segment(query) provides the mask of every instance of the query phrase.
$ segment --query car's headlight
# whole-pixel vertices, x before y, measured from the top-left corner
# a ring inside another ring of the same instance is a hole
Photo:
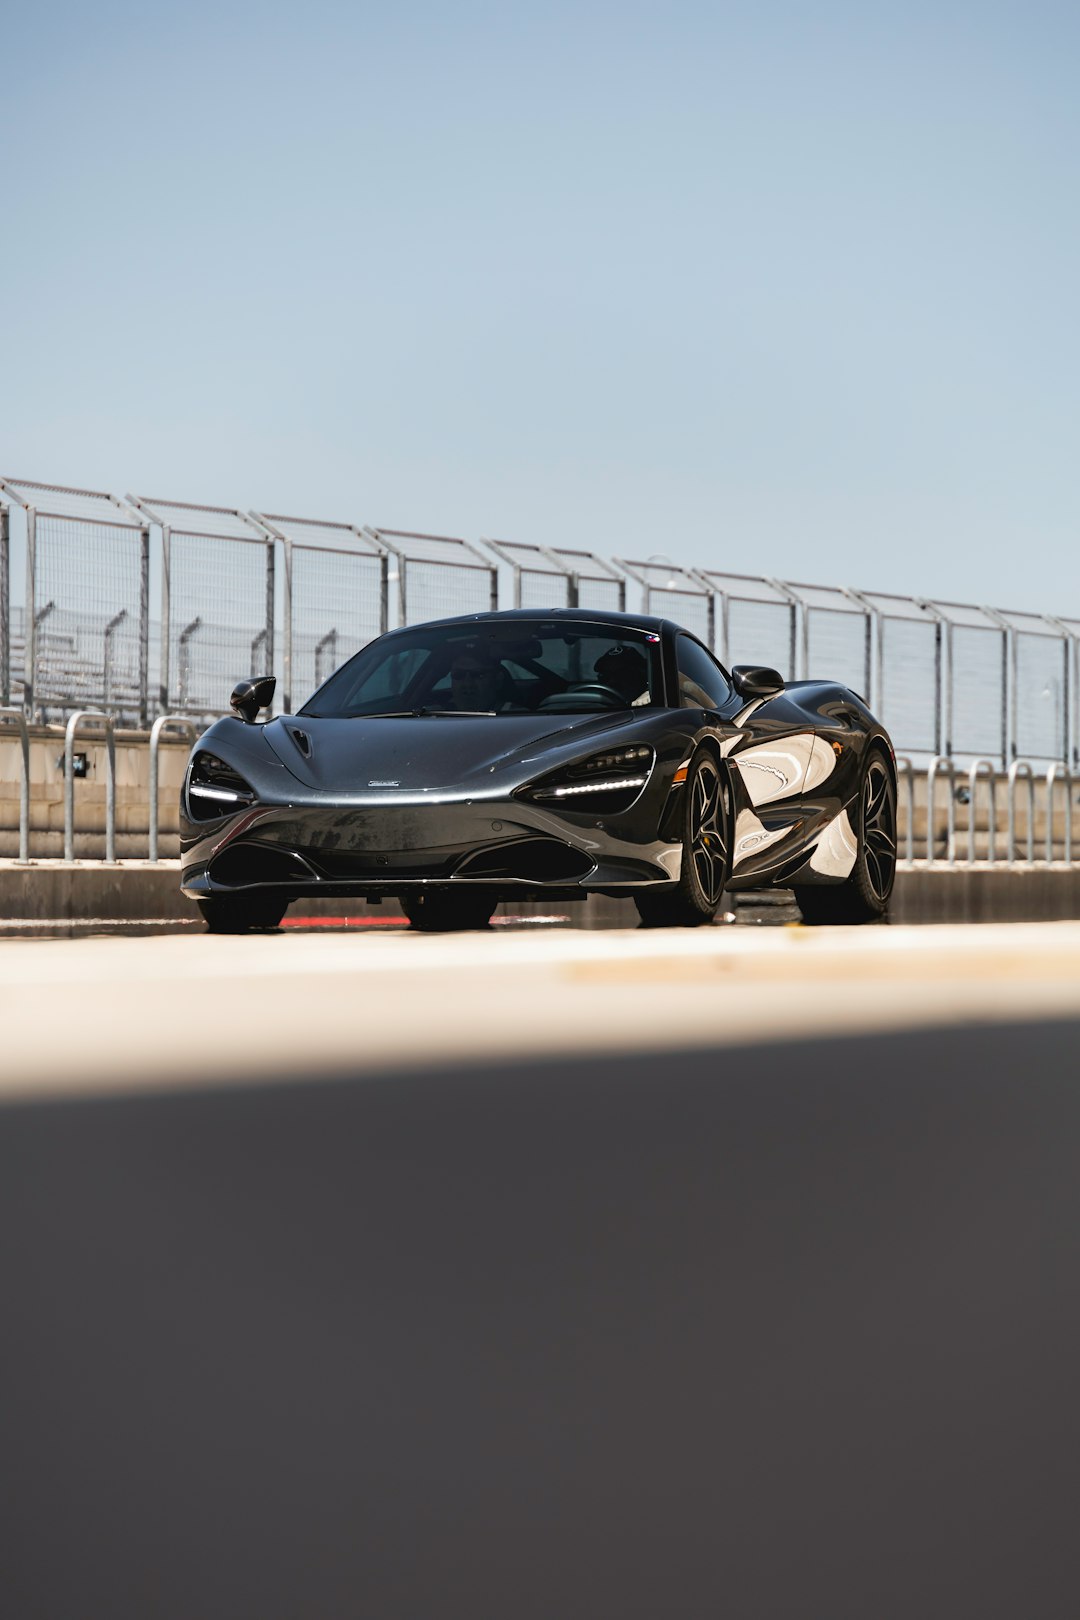
[[[189,814],[194,821],[215,819],[240,809],[254,802],[255,794],[249,783],[225,762],[212,753],[201,751],[196,754],[191,766],[186,789]]]
[[[523,795],[539,803],[561,804],[587,811],[597,810],[613,813],[629,808],[647,783],[655,758],[654,749],[645,745],[634,745],[594,756],[546,776],[522,791]]]

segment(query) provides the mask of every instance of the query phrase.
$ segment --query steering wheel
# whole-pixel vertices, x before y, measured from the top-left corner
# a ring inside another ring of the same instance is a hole
[[[626,698],[613,687],[601,682],[585,682],[567,687],[563,692],[550,694],[537,706],[540,711],[548,707],[560,707],[566,703],[581,704],[582,708],[588,707],[592,702],[599,701],[602,707],[626,707]]]

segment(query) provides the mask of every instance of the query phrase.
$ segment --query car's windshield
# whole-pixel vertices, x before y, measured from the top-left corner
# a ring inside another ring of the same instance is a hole
[[[663,702],[659,636],[629,626],[537,619],[423,625],[379,638],[339,669],[299,712],[309,716],[344,717],[377,715],[579,713],[644,706]]]

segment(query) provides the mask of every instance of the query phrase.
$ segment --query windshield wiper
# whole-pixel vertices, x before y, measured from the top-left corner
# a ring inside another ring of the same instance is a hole
[[[371,713],[357,713],[343,717],[353,719],[390,718],[409,718],[455,716],[475,717],[480,716],[494,716],[498,711],[490,710],[465,710],[428,707],[422,707],[395,711],[382,711]]]
[[[424,707],[414,712],[422,717],[434,717],[458,715],[475,717],[480,716],[493,716],[498,711],[490,710],[470,710]]]

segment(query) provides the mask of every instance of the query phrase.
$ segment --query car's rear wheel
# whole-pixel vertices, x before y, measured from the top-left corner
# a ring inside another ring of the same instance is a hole
[[[268,931],[278,927],[288,906],[288,901],[271,893],[262,894],[217,896],[197,901],[210,934],[238,934],[256,931]]]
[[[731,874],[731,792],[727,771],[710,752],[699,753],[692,762],[685,785],[681,819],[683,858],[679,883],[661,891],[646,891],[634,897],[642,923],[647,927],[698,926],[712,922]]]
[[[861,781],[859,800],[855,815],[858,852],[851,874],[841,885],[795,887],[794,893],[805,923],[816,926],[858,924],[879,920],[887,911],[895,877],[896,861],[896,794],[890,769],[881,750],[875,746],[868,754]]]
[[[413,894],[401,895],[399,899],[402,910],[414,930],[429,932],[443,932],[476,930],[488,926],[498,900],[480,890],[454,892],[445,890],[424,890]]]

